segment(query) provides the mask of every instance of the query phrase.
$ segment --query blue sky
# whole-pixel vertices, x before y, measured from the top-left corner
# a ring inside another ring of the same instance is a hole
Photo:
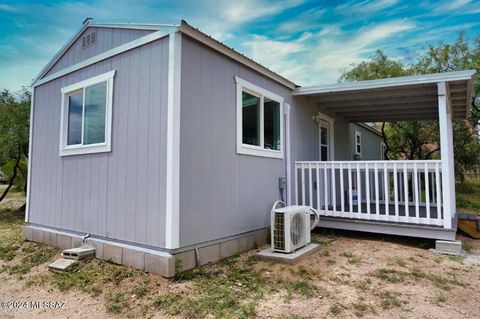
[[[84,17],[92,17],[99,22],[177,23],[183,18],[196,27],[301,85],[310,85],[336,82],[340,71],[371,56],[376,49],[383,49],[390,57],[407,62],[411,61],[424,50],[429,43],[452,42],[459,31],[465,31],[470,40],[480,35],[480,1],[467,0],[409,1],[394,0],[330,1],[288,0],[284,1],[258,0],[224,1],[220,0],[200,1],[155,1],[151,0],[61,1],[16,1],[0,2],[0,89],[18,90],[23,85],[28,85],[49,60],[80,27]]]

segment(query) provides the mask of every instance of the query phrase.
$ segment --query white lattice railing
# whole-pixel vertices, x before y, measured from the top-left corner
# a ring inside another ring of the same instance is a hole
[[[341,161],[319,162],[296,162],[294,176],[295,201],[299,205],[308,205],[317,209],[321,216],[326,216],[384,221],[402,223],[422,224],[444,226],[444,213],[442,209],[442,162],[438,160],[416,160],[414,161]]]

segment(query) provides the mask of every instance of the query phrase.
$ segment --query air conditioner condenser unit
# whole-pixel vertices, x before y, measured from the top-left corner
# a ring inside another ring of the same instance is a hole
[[[318,223],[318,213],[312,208],[308,206],[290,206],[274,208],[279,205],[276,204],[272,210],[271,215],[271,245],[273,251],[288,253],[293,252],[303,247],[311,242],[311,236],[310,232]],[[315,222],[311,223],[311,214],[315,214]]]

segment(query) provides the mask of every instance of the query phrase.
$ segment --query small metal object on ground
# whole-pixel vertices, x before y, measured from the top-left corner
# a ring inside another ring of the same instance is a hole
[[[285,253],[272,251],[270,247],[262,250],[256,254],[256,256],[263,259],[277,261],[277,262],[293,264],[294,263],[309,255],[313,254],[319,250],[321,246],[319,244],[311,243],[299,249],[292,253]]]
[[[89,258],[91,258],[95,256],[95,247],[89,245],[85,245],[77,248],[65,249],[62,253],[62,257],[66,259],[79,260]]]
[[[78,262],[77,260],[61,258],[48,265],[48,269],[53,272],[57,272],[68,271],[75,267],[75,265],[79,263]]]

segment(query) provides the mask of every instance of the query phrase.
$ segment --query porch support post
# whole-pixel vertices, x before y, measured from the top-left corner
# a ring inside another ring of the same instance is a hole
[[[441,154],[443,202],[444,228],[451,229],[452,227],[452,217],[454,217],[456,213],[455,179],[454,172],[453,140],[452,115],[448,89],[445,82],[440,82],[437,84],[438,88],[438,104]]]

